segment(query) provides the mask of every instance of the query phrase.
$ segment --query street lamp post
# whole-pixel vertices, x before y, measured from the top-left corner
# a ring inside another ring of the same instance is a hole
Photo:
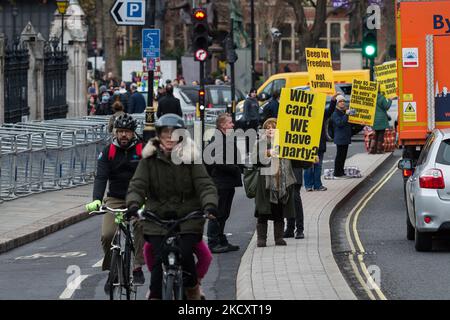
[[[61,52],[63,52],[63,45],[64,39],[63,41],[64,35],[64,16],[66,13],[67,9],[69,5],[69,0],[58,0],[56,1],[59,14],[61,14],[61,18],[62,24],[61,23],[62,28],[61,33]]]

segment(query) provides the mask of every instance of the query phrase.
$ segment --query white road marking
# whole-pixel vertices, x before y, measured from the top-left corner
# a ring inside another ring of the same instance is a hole
[[[59,297],[59,299],[70,299],[76,290],[80,288],[81,283],[87,278],[90,276],[88,275],[81,275],[77,277],[67,285],[66,289],[63,292]]]
[[[49,252],[45,253],[36,253],[32,255],[27,256],[23,256],[15,258],[15,260],[26,260],[42,258],[76,258],[84,256],[88,255],[87,254],[86,252],[70,252],[62,253]]]
[[[92,266],[94,268],[101,267],[103,263],[103,258],[100,260]]]

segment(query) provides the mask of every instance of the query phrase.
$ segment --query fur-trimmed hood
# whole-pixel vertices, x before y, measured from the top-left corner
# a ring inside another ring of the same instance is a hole
[[[193,140],[189,137],[183,137],[183,140],[175,146],[171,154],[171,161],[176,164],[182,164],[180,163],[188,164],[197,163],[201,164],[202,162],[201,151]],[[160,141],[158,138],[154,138],[147,143],[142,152],[142,158],[149,158],[155,155],[159,149]]]

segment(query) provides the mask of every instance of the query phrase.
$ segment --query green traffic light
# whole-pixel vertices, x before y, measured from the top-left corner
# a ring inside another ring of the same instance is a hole
[[[371,45],[367,45],[364,49],[364,51],[367,57],[368,56],[372,56],[374,55],[376,50],[375,47],[376,46]]]

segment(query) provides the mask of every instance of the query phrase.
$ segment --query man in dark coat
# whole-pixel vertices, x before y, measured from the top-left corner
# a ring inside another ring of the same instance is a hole
[[[232,203],[235,192],[235,187],[242,187],[241,172],[237,160],[239,157],[235,137],[231,141],[227,136],[227,130],[232,130],[234,126],[231,116],[226,113],[222,113],[217,119],[216,123],[217,129],[211,141],[211,148],[215,162],[210,166],[209,171],[217,187],[219,200],[218,205],[218,214],[215,220],[209,220],[207,232],[208,240],[208,245],[212,253],[221,253],[239,250],[239,246],[230,244],[224,232],[226,222],[230,215]],[[234,148],[234,158],[227,161],[227,154],[229,159]]]
[[[146,102],[144,97],[141,93],[137,91],[137,85],[133,83],[130,87],[132,93],[128,101],[128,113],[132,114],[133,113],[141,113],[145,111],[146,106]]]
[[[173,95],[173,86],[169,83],[165,88],[165,96],[162,97],[158,102],[157,116],[159,119],[162,115],[170,113],[176,114],[181,117],[183,117],[183,115],[181,107],[180,100]]]
[[[278,116],[279,100],[280,94],[281,93],[277,90],[273,92],[271,100],[267,104],[264,108],[263,112],[263,116],[262,123],[264,123],[267,119],[272,118],[277,118]]]
[[[337,92],[335,95],[333,95],[330,101],[329,107],[325,109],[320,140],[318,156],[319,160],[317,163],[314,163],[313,167],[304,170],[304,182],[306,191],[314,191],[312,190],[321,191],[326,191],[327,189],[322,183],[321,178],[322,166],[324,155],[326,151],[326,121],[331,117],[334,112],[336,108],[336,98],[338,94]]]
[[[344,173],[344,166],[348,151],[348,147],[351,143],[351,139],[352,133],[351,125],[348,121],[348,116],[352,114],[352,110],[347,109],[345,97],[339,94],[336,98],[337,104],[336,109],[333,114],[332,118],[334,130],[334,143],[336,144],[337,148],[335,160],[334,177],[338,179],[344,179],[348,178]]]

